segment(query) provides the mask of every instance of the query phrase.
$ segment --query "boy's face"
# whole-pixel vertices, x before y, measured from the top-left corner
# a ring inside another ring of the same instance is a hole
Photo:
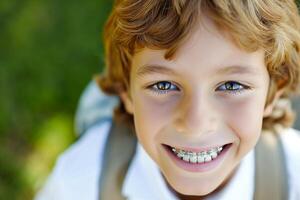
[[[134,56],[132,61],[131,80],[129,98],[126,93],[121,95],[127,110],[134,115],[135,128],[139,141],[150,156],[157,164],[170,185],[177,191],[186,195],[205,195],[210,193],[226,182],[232,174],[241,160],[249,151],[253,149],[261,133],[262,121],[265,111],[264,107],[268,90],[269,76],[264,61],[264,54],[262,50],[252,53],[245,52],[237,47],[223,32],[219,32],[213,23],[207,18],[203,20],[204,25],[199,25],[188,40],[183,44],[172,61],[164,60],[164,50],[153,50],[145,48]],[[185,150],[181,156],[185,156],[185,160],[196,160],[196,163],[189,163],[179,159],[177,155],[179,151],[174,152],[168,147],[175,147]],[[206,149],[223,146],[222,152],[199,153]],[[145,70],[157,65],[156,71]],[[196,154],[188,154],[188,150],[193,150]]]

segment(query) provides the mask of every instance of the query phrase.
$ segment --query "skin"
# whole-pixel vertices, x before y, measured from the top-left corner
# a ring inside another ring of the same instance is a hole
[[[122,92],[120,96],[125,105],[127,112],[133,113],[136,133],[139,141],[150,156],[157,164],[168,184],[181,199],[194,199],[212,195],[226,185],[247,153],[253,149],[257,142],[261,133],[263,117],[271,113],[273,105],[265,106],[269,83],[269,75],[264,62],[264,51],[246,52],[235,45],[225,31],[220,32],[211,20],[205,18],[195,27],[190,36],[180,48],[172,61],[164,59],[165,50],[154,50],[145,48],[133,56],[129,90]],[[220,165],[212,170],[204,172],[188,172],[176,166],[164,149],[162,143],[172,146],[197,147],[212,147],[218,144],[227,144],[232,142],[232,145],[223,161]],[[151,73],[138,76],[138,72],[144,65],[159,65],[173,70],[175,74],[157,73]],[[242,66],[255,73],[235,73],[231,71],[216,72],[229,66]],[[172,86],[162,89],[169,92],[159,94],[154,92],[158,87],[157,83],[166,81]],[[225,87],[226,82],[232,85]],[[235,93],[232,88],[238,88]],[[280,96],[279,91],[275,99]]]

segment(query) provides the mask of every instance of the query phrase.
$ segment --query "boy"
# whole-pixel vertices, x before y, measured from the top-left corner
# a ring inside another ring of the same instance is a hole
[[[118,177],[122,182],[120,194],[128,199],[257,199],[257,179],[263,177],[256,176],[261,168],[256,165],[256,159],[264,152],[254,153],[256,145],[262,136],[271,132],[275,135],[280,132],[279,140],[282,144],[285,162],[278,163],[286,167],[286,183],[282,180],[282,188],[288,186],[286,194],[275,198],[282,199],[300,199],[299,170],[300,169],[299,146],[300,138],[296,131],[290,128],[293,118],[288,106],[288,96],[298,90],[299,76],[300,20],[295,2],[290,0],[280,1],[191,0],[156,1],[120,0],[116,3],[105,29],[105,42],[107,72],[97,81],[105,93],[119,95],[121,103],[115,112],[114,121],[132,126],[138,140],[136,151],[124,174]],[[106,183],[100,180],[100,187],[97,178],[105,176],[107,168],[105,164],[113,160],[122,159],[122,154],[109,158],[109,133],[111,121],[92,126],[80,141],[61,157],[48,183],[40,195],[40,199],[46,199],[49,193],[55,199],[117,199],[118,190],[110,190],[111,197],[103,196],[103,189]],[[124,142],[118,149],[126,151],[128,144]],[[268,164],[268,155],[261,167]],[[277,166],[270,166],[270,171]]]

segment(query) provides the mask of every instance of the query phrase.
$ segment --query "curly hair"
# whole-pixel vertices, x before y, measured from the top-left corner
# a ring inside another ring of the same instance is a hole
[[[249,52],[253,52],[261,48],[265,51],[265,62],[270,78],[268,94],[265,106],[269,105],[273,100],[277,90],[282,89],[283,93],[271,115],[263,119],[263,129],[270,130],[279,124],[285,127],[291,127],[295,118],[295,114],[292,110],[289,102],[291,95],[298,94],[300,61],[300,19],[296,3],[292,0],[266,0],[256,1],[242,0],[238,1],[233,0],[117,0],[107,21],[104,31],[105,61],[106,67],[104,73],[96,78],[98,84],[105,93],[112,95],[117,95],[123,90],[127,90],[130,83],[130,73],[132,56],[138,51],[145,47],[166,50],[165,59],[171,59],[175,56],[176,52],[189,36],[192,29],[202,13],[211,18],[220,30],[227,30],[232,37],[235,44],[240,48]],[[133,116],[126,112],[124,105],[120,100],[120,105],[115,109],[114,116],[117,120],[123,120],[133,125]]]

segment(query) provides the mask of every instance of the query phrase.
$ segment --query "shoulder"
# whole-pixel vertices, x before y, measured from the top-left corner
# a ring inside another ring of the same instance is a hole
[[[292,128],[291,128],[284,130],[280,135],[284,148],[287,158],[293,159],[290,161],[296,162],[294,163],[300,164],[300,156],[299,158],[300,150],[300,131]]]
[[[295,153],[299,153],[300,149],[300,131],[296,129],[292,128],[288,128],[290,129],[285,129],[280,135],[281,138],[284,146],[284,149],[290,153],[288,154],[294,155]]]
[[[300,168],[300,131],[292,128],[288,128],[290,129],[287,129],[280,135],[282,140],[283,145],[285,154],[288,173],[288,177],[290,186],[289,187],[291,191],[291,195],[293,197],[289,199],[296,199],[300,198],[300,182],[299,184],[300,176],[299,170]]]
[[[85,176],[95,171],[95,167],[99,167],[101,160],[101,153],[103,152],[107,136],[111,125],[111,121],[106,121],[99,124],[94,125],[89,129],[86,132],[82,137],[62,154],[59,158],[57,162],[57,167],[60,171],[64,172],[63,174],[65,178],[74,178],[74,174],[77,177]]]
[[[47,196],[47,193],[60,193],[59,199],[97,199],[98,181],[101,169],[101,155],[104,150],[105,142],[111,126],[111,120],[107,120],[95,125],[88,129],[84,135],[79,140],[66,150],[63,154],[59,156],[53,171],[49,177],[47,182],[40,195],[38,196]]]

